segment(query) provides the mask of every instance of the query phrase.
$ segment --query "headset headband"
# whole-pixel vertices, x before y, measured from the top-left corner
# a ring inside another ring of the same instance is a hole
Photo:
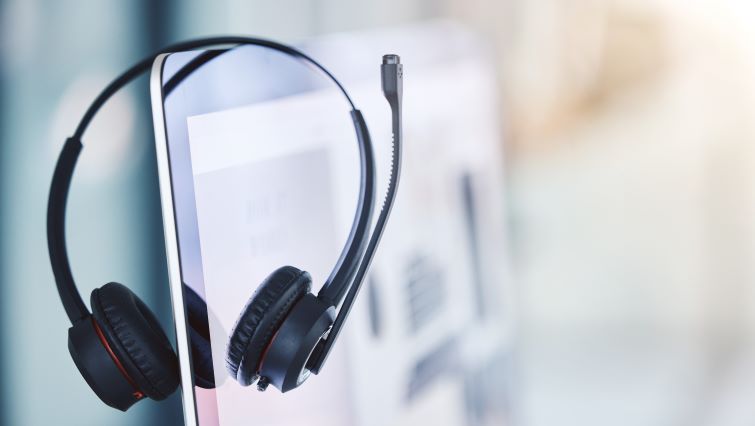
[[[333,306],[338,306],[351,286],[345,306],[349,309],[368,267],[390,210],[398,178],[396,163],[392,171],[389,192],[372,238],[368,247],[368,238],[375,198],[375,162],[370,139],[364,119],[339,81],[319,63],[304,53],[292,47],[264,39],[232,36],[200,39],[174,44],[151,55],[130,68],[109,84],[97,97],[84,114],[73,135],[66,140],[54,172],[48,201],[47,224],[48,249],[58,291],[67,315],[74,325],[91,314],[83,301],[73,279],[66,244],[65,221],[67,199],[74,170],[83,146],[81,140],[92,119],[109,98],[136,77],[148,71],[157,55],[222,45],[252,45],[269,48],[302,60],[310,64],[320,71],[336,85],[349,104],[359,146],[361,172],[357,207],[351,229],[344,247],[334,268],[318,294],[319,298]],[[187,64],[163,87],[163,99],[196,69],[219,54],[214,52]],[[348,312],[339,313],[334,330],[336,334]],[[401,132],[394,119],[394,134],[397,139]],[[367,250],[366,261],[359,264]],[[329,339],[330,345],[336,339]]]

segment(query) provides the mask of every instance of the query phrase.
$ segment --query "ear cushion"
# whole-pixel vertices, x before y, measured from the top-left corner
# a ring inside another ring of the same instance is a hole
[[[311,276],[306,272],[290,266],[284,266],[271,273],[258,288],[248,302],[241,314],[231,334],[227,350],[226,365],[229,372],[241,385],[248,386],[254,380],[263,353],[295,303],[311,290]]]
[[[91,293],[91,301],[93,315],[111,348],[129,375],[145,395],[156,400],[163,400],[176,389],[179,383],[178,362],[168,339],[154,315],[144,303],[136,295],[123,285],[116,283],[109,283]]]

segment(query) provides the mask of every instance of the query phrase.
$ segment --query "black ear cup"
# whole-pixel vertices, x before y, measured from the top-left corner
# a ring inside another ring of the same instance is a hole
[[[231,333],[227,350],[226,363],[228,371],[240,384],[247,386],[251,384],[257,375],[264,353],[275,334],[292,308],[311,288],[311,278],[309,274],[291,266],[285,266],[278,269],[268,276],[255,292],[246,305]]]
[[[161,400],[173,393],[179,384],[178,361],[168,339],[154,315],[149,309],[136,295],[123,285],[116,283],[109,283],[91,293],[91,304],[94,318],[112,353],[120,363],[130,379],[143,394],[155,400]]]

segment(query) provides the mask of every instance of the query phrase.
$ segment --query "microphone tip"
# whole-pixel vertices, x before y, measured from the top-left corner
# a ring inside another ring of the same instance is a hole
[[[400,64],[400,58],[398,55],[394,54],[387,54],[383,56],[383,64],[392,64],[390,65],[396,64]]]

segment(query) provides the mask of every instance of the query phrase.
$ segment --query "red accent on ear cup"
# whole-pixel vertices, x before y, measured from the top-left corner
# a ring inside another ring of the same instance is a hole
[[[133,379],[127,372],[118,358],[113,351],[106,339],[101,329],[96,320],[92,317],[92,322],[94,326],[96,332],[100,340],[113,361],[118,369],[132,386],[134,389],[133,396],[138,399],[142,399],[144,397],[144,393],[140,390],[138,386]]]
[[[91,300],[92,314],[109,344],[124,368],[146,397],[156,400],[163,400],[178,387],[179,379],[177,358],[168,339],[155,316],[139,298],[125,286],[117,283],[109,283],[92,291]]]

